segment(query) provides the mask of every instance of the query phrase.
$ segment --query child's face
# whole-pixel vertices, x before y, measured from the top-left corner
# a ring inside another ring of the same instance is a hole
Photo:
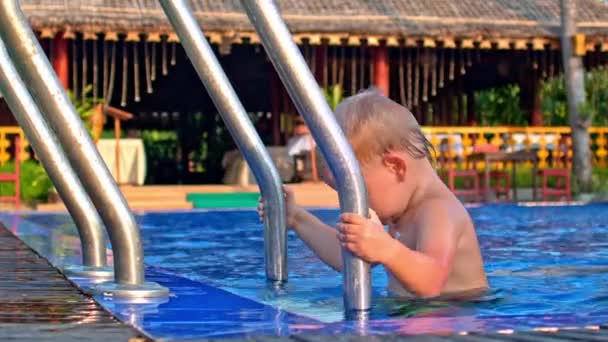
[[[407,203],[404,199],[403,193],[405,169],[405,161],[399,157],[394,155],[389,155],[387,159],[384,157],[361,165],[361,170],[366,184],[368,195],[368,206],[375,211],[383,224],[389,224],[401,214],[405,209]],[[323,167],[320,173],[321,179],[328,185],[337,191],[335,181],[328,167]]]
[[[404,212],[407,205],[407,199],[404,195],[405,191],[405,174],[406,168],[405,159],[395,154],[387,154],[387,155],[367,163],[361,166],[363,176],[365,180],[368,193],[368,199],[369,205],[377,214],[383,224],[389,224],[395,221]]]

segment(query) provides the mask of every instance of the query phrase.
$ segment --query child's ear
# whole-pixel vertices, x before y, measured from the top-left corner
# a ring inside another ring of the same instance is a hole
[[[405,175],[407,170],[407,166],[405,161],[403,157],[391,152],[388,152],[383,155],[383,165],[389,168],[398,178],[401,181],[405,179]]]

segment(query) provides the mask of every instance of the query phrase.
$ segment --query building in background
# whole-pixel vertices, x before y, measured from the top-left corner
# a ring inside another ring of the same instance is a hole
[[[342,1],[311,1],[279,0],[281,11],[319,84],[325,89],[339,84],[346,96],[373,85],[412,110],[422,125],[474,125],[478,122],[474,95],[476,91],[516,83],[521,90],[520,105],[527,113],[529,125],[543,125],[539,98],[540,82],[561,73],[559,0],[483,0],[461,1],[440,0]],[[135,114],[135,119],[125,123],[126,131],[144,138],[149,161],[149,182],[211,183],[220,181],[223,172],[220,166],[223,154],[234,146],[201,82],[187,59],[158,2],[111,1],[47,2],[21,0],[22,5],[64,86],[76,94],[96,97]],[[196,16],[213,46],[229,78],[267,145],[284,145],[290,136],[296,111],[266,56],[258,38],[237,1],[191,1]],[[590,70],[608,63],[608,6],[594,0],[579,0],[579,30],[584,36],[578,46],[585,51],[585,67]],[[15,124],[4,104],[0,100],[0,124]]]

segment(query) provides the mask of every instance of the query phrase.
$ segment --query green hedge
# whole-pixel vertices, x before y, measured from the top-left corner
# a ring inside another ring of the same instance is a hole
[[[47,201],[52,184],[43,167],[36,161],[29,160],[21,163],[21,175],[20,179],[21,189],[21,197],[24,202]],[[0,182],[0,195],[4,196],[13,195],[14,193],[14,183],[10,182]],[[10,161],[0,166],[0,172],[14,172],[14,162]]]
[[[608,194],[608,168],[594,168],[593,173],[593,192],[599,194]],[[530,167],[519,166],[516,170],[516,183],[518,188],[532,188],[532,168]],[[455,183],[457,189],[464,189],[464,180],[461,178],[456,178]],[[574,176],[572,176],[573,183],[572,185],[574,194],[579,192],[574,181]],[[548,179],[549,186],[555,186],[555,179],[553,178]],[[540,187],[541,178],[537,176],[537,186]],[[511,177],[511,168],[507,169]],[[481,172],[479,176],[482,176]]]
[[[519,86],[515,84],[482,90],[475,93],[475,112],[477,113],[480,126],[527,126],[529,122],[529,115],[527,111],[522,109],[520,103],[521,90]],[[597,69],[585,74],[585,83],[586,99],[579,109],[582,116],[591,116],[593,126],[603,126],[608,125],[608,79],[608,69]],[[542,81],[540,94],[543,122],[544,126],[568,126],[567,101],[566,90],[563,75]]]

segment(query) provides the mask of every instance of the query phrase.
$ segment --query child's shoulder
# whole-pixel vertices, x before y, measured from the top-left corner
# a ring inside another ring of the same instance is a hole
[[[468,213],[462,204],[458,200],[447,197],[438,196],[427,199],[414,209],[412,220],[417,226],[423,227],[427,226],[436,227],[452,227],[457,230],[461,227],[467,225],[470,221]]]
[[[451,198],[442,196],[435,196],[427,199],[421,202],[414,210],[414,214],[417,218],[422,219],[429,217],[439,216],[446,217],[452,216],[458,213],[464,208],[460,202],[452,200]]]

